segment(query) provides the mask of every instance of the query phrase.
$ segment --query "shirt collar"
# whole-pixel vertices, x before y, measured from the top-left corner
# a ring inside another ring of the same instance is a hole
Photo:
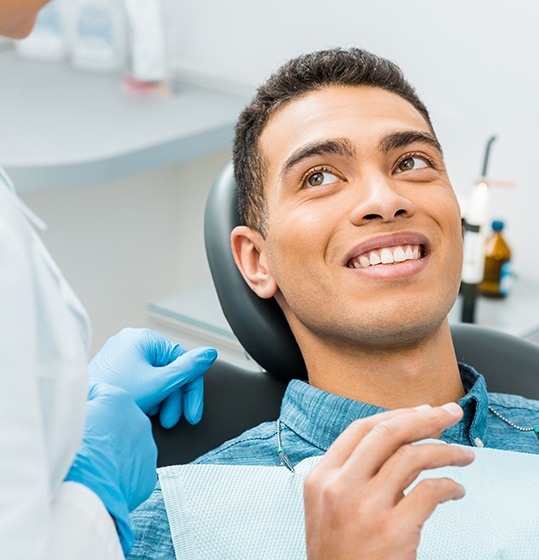
[[[458,424],[450,428],[444,432],[443,438],[449,440],[455,434],[459,433],[458,440],[454,443],[468,443],[472,445],[477,445],[477,438],[484,442],[487,422],[488,408],[488,396],[485,378],[472,367],[463,363],[459,363],[459,368],[463,384],[466,394],[459,400],[459,404],[463,409],[464,413],[463,418]]]
[[[303,381],[293,379],[289,384],[283,400],[280,417],[282,422],[305,440],[324,452],[352,421],[370,416],[384,411],[384,408],[339,396],[316,388]],[[464,411],[463,419],[455,426],[444,431],[444,438],[459,443],[473,443],[476,437],[484,438],[488,408],[488,400],[485,381],[482,375],[466,364],[458,364],[466,395],[458,402]]]

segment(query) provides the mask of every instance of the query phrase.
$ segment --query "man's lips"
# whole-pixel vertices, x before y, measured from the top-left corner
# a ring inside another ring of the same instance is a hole
[[[403,232],[401,233],[375,237],[357,245],[346,254],[343,265],[350,268],[365,268],[382,264],[391,264],[403,262],[409,260],[420,260],[428,254],[430,243],[425,235],[413,232]]]

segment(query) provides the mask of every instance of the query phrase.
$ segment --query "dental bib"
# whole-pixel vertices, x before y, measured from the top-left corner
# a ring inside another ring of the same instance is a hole
[[[158,469],[159,476],[177,560],[260,560],[282,558],[289,560],[305,560],[303,486],[304,479],[320,458],[312,457],[300,462],[292,473],[283,467],[214,465],[181,465]],[[539,469],[539,456],[484,448],[475,450],[476,460],[468,467],[447,467],[423,472],[407,491],[424,478],[449,477],[464,485],[467,494],[463,499],[439,505],[424,526],[417,558],[421,560],[526,560],[539,559],[539,497],[535,477]]]

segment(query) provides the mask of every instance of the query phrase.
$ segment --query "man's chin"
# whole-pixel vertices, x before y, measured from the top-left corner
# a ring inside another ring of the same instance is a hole
[[[409,350],[420,347],[437,334],[442,327],[445,321],[436,320],[436,321],[417,323],[385,330],[386,331],[371,334],[370,339],[370,345],[386,351],[398,351]]]
[[[359,349],[363,352],[376,353],[400,352],[419,348],[439,333],[447,323],[445,316],[419,322],[399,323],[392,322],[378,323],[376,327],[372,326],[359,325],[343,327],[341,331],[318,333],[319,338],[325,339],[329,343],[341,348],[345,352],[353,352]]]

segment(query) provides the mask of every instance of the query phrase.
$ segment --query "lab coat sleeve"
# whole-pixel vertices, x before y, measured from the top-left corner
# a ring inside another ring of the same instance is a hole
[[[41,261],[36,261],[33,243],[35,235],[13,203],[10,193],[0,185],[0,558],[12,560],[63,560],[84,559],[115,560],[123,558],[113,522],[98,497],[82,485],[62,482],[81,435],[85,409],[84,356],[80,363],[77,379],[69,379],[69,375],[54,375],[63,365],[50,360],[43,369],[43,354],[49,348],[47,334],[53,330],[48,314],[38,314],[37,309],[43,302],[42,283],[35,273]],[[62,303],[52,283],[49,305],[54,308]],[[67,440],[72,442],[59,463],[57,451]],[[60,403],[66,403],[67,414],[55,414]],[[70,336],[59,335],[59,341],[65,345]]]
[[[0,373],[0,558],[33,560],[40,558],[44,549],[49,528],[51,495],[38,385],[36,327],[32,272],[24,237],[20,237],[21,229],[4,192],[0,192],[0,202],[5,204],[0,215],[0,358],[1,362]]]
[[[52,521],[48,544],[45,556],[46,560],[98,560],[125,560],[114,523],[101,501],[93,492],[84,486],[73,482],[65,482],[61,487],[54,500],[52,510]]]

